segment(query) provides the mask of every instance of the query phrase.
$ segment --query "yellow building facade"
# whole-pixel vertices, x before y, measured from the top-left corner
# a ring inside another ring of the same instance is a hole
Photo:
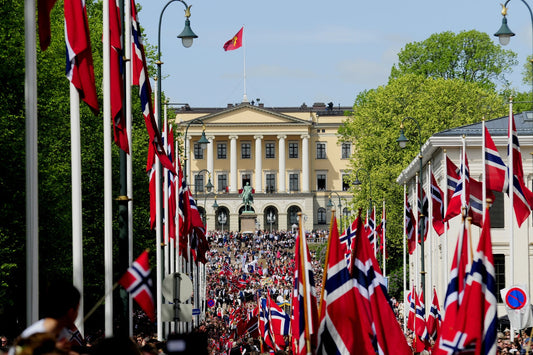
[[[340,142],[337,131],[344,120],[344,112],[351,111],[350,107],[335,107],[331,104],[318,104],[289,108],[267,108],[262,104],[256,105],[244,102],[237,105],[229,105],[225,108],[191,108],[187,106],[176,109],[175,123],[182,132],[185,146],[187,181],[201,211],[206,217],[207,230],[242,231],[239,217],[244,208],[240,192],[248,184],[254,189],[252,210],[256,213],[256,229],[271,230],[289,230],[298,225],[298,212],[303,213],[305,230],[328,230],[332,204],[336,210],[337,217],[348,214],[347,203],[351,198],[347,179],[342,178],[350,172],[349,163],[353,148],[352,142]],[[203,147],[199,142],[203,131],[210,142]],[[213,186],[210,192],[207,187],[209,180]]]

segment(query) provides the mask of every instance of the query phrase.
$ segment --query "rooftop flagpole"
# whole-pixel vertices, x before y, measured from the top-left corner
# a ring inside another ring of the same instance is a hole
[[[243,93],[244,91],[243,97],[243,101],[241,102],[249,102],[247,97],[246,88],[246,47],[245,43],[244,24],[243,27],[243,32],[242,36],[243,48]]]

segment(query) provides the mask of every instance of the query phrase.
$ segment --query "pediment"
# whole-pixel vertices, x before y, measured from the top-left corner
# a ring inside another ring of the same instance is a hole
[[[212,126],[251,126],[288,125],[293,126],[297,125],[304,126],[309,126],[313,122],[304,120],[285,114],[251,105],[239,105],[239,106],[204,116],[201,117],[204,124]]]

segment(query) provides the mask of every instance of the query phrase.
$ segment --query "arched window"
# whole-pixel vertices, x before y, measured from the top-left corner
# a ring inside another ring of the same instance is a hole
[[[326,209],[322,207],[317,210],[317,223],[320,224],[326,224]]]

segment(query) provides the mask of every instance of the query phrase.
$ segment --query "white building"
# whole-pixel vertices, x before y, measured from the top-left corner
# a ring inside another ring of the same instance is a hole
[[[499,294],[500,289],[519,284],[525,285],[532,296],[533,254],[532,215],[519,227],[513,214],[507,194],[496,193],[496,200],[491,208],[490,214],[492,226],[491,230],[498,296],[498,318],[507,314]],[[483,162],[482,122],[439,132],[428,139],[422,147],[423,165],[423,185],[430,202],[429,171],[432,171],[441,189],[446,192],[446,169],[445,160],[447,155],[459,168],[461,151],[464,137],[471,177],[479,181],[483,180]],[[424,291],[426,302],[426,308],[430,304],[433,292],[432,287],[436,287],[442,310],[443,306],[451,263],[461,226],[461,216],[451,219],[449,230],[439,237],[431,227],[425,244],[424,253],[426,278]],[[533,168],[533,112],[526,112],[514,115],[521,150],[524,175],[527,186],[532,190]],[[508,116],[485,122],[503,160],[507,165]],[[418,213],[417,209],[415,180],[419,170],[419,160],[417,156],[397,179],[398,183],[406,186],[415,217]],[[417,269],[420,273],[420,246],[409,258],[408,290],[412,289],[413,282],[417,279],[420,286],[420,276],[415,274]],[[475,226],[471,226],[473,251],[477,246],[481,229]],[[429,214],[431,217],[431,201]]]

